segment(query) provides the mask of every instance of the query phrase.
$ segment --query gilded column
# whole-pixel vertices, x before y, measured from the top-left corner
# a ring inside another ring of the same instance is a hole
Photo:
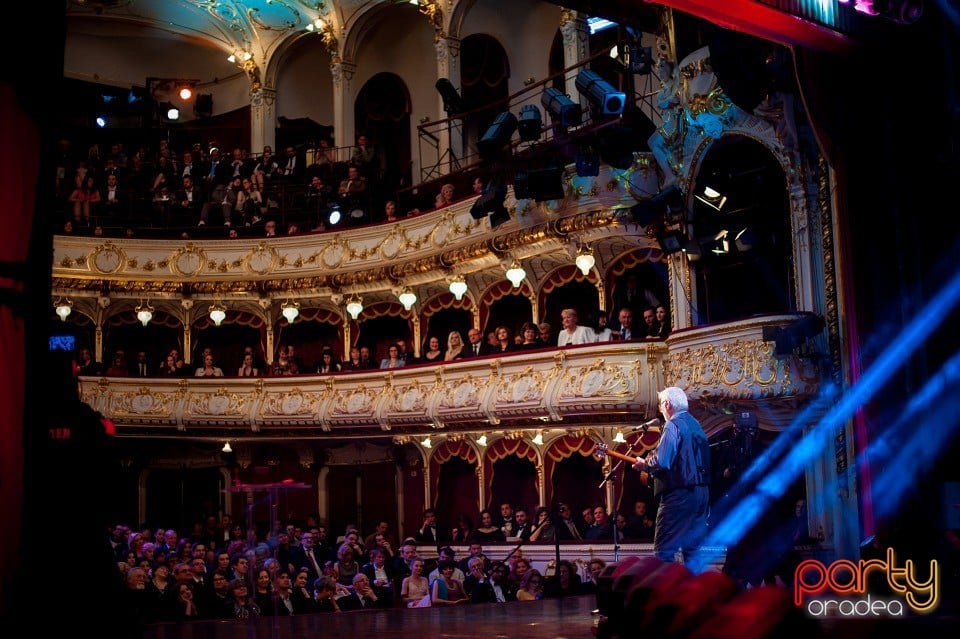
[[[97,324],[95,331],[95,348],[94,357],[95,361],[102,364],[103,362],[103,333],[102,324]]]
[[[438,147],[439,173],[446,174],[459,169],[459,158],[463,158],[463,146],[462,135],[458,134],[462,125],[462,120],[455,120],[437,132],[439,139]],[[455,38],[446,36],[438,31],[435,41],[435,46],[438,78],[448,78],[459,91],[460,75],[460,40]],[[446,115],[443,108],[443,98],[438,94],[438,113]]]
[[[579,63],[589,56],[589,31],[584,14],[568,9],[563,9],[561,13],[560,29],[563,40],[564,68],[569,68]],[[583,105],[587,107],[586,98],[578,98],[579,94],[575,85],[577,71],[570,71],[565,79],[565,92],[575,101],[580,101]]]
[[[349,146],[353,145],[355,123],[353,106],[355,97],[352,79],[356,70],[356,65],[342,60],[338,57],[334,57],[330,66],[333,82],[334,98],[333,102],[334,108],[334,137],[337,147]]]
[[[272,323],[272,320],[268,315],[266,329],[266,348],[265,359],[268,366],[273,364],[273,357],[275,349],[274,344],[275,340],[274,327]]]
[[[260,89],[250,92],[251,102],[251,137],[250,150],[252,154],[258,154],[262,152],[264,147],[268,145],[275,149],[276,111],[275,103],[276,97],[276,89],[261,87]]]

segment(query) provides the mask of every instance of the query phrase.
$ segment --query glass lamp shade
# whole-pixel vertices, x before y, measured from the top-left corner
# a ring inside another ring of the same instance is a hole
[[[346,305],[346,309],[352,319],[356,320],[363,309],[362,300],[361,298],[355,296],[350,299]]]
[[[526,272],[520,265],[518,261],[514,261],[511,267],[506,271],[506,278],[512,283],[514,287],[519,287],[526,276]]]
[[[457,300],[461,300],[468,287],[463,277],[457,277],[449,283],[449,291],[454,295]]]
[[[417,297],[409,287],[406,287],[403,291],[398,297],[398,299],[403,305],[406,310],[410,310],[415,302],[417,301]]]
[[[65,322],[67,317],[72,313],[72,302],[69,300],[61,300],[56,303],[55,311],[58,316],[61,320]]]
[[[210,318],[216,326],[220,326],[226,316],[226,308],[222,305],[218,304],[214,304],[210,306],[209,313]]]
[[[135,310],[137,318],[145,328],[152,319],[154,308],[147,303],[146,305],[142,304],[137,306]]]
[[[595,259],[592,253],[589,249],[584,249],[576,255],[575,262],[576,265],[583,275],[588,275],[588,274],[595,264]]]
[[[281,312],[284,318],[286,318],[289,323],[293,323],[299,315],[299,303],[288,301],[281,305]]]

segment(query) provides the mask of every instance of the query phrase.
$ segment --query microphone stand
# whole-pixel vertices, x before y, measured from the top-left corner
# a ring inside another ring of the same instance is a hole
[[[597,488],[602,489],[607,482],[611,482],[613,498],[613,507],[611,515],[613,521],[612,525],[613,535],[614,557],[615,562],[619,562],[620,540],[619,531],[617,527],[617,501],[615,475],[619,468],[623,464],[624,460],[620,459],[611,469],[606,475]],[[633,452],[634,445],[630,444],[627,455]],[[643,425],[641,429],[644,434],[647,430],[647,426]]]

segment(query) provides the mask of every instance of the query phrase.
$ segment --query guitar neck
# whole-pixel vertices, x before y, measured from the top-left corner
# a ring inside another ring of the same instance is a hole
[[[637,457],[628,455],[608,449],[602,454],[633,464],[637,461]]]

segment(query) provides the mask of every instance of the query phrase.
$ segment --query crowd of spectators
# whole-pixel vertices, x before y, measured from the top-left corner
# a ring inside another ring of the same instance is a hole
[[[163,138],[155,146],[145,145],[129,152],[123,143],[90,145],[84,155],[78,155],[69,140],[61,140],[56,173],[56,195],[62,218],[57,222],[58,233],[128,236],[228,237],[286,235],[396,220],[432,208],[418,205],[420,201],[406,196],[401,207],[397,185],[385,183],[383,152],[363,134],[352,147],[335,148],[324,138],[313,148],[288,145],[277,155],[269,145],[256,154],[239,147],[223,150],[216,141],[175,149]],[[436,185],[435,207],[446,206],[455,201],[452,181]],[[274,223],[273,233],[266,233],[269,221]]]
[[[117,564],[116,578],[124,593],[126,611],[141,624],[394,608],[527,601],[595,593],[598,578],[606,563],[601,559],[549,562],[542,574],[523,554],[523,543],[545,543],[547,539],[534,533],[555,529],[548,516],[528,521],[526,509],[503,503],[498,516],[488,524],[500,532],[493,543],[502,542],[503,559],[491,558],[484,549],[488,538],[459,519],[457,535],[469,542],[468,554],[458,559],[451,540],[453,529],[438,527],[434,510],[425,510],[423,527],[398,544],[387,521],[380,520],[365,538],[354,525],[348,525],[341,536],[334,538],[316,515],[247,529],[229,515],[209,515],[186,532],[164,527],[115,525],[109,531],[109,548]],[[604,539],[590,536],[590,529],[609,525],[583,520],[576,523],[584,538]],[[418,546],[437,546],[437,558],[421,556]],[[592,514],[606,511],[602,503],[587,509]],[[541,506],[537,513],[550,512]]]

